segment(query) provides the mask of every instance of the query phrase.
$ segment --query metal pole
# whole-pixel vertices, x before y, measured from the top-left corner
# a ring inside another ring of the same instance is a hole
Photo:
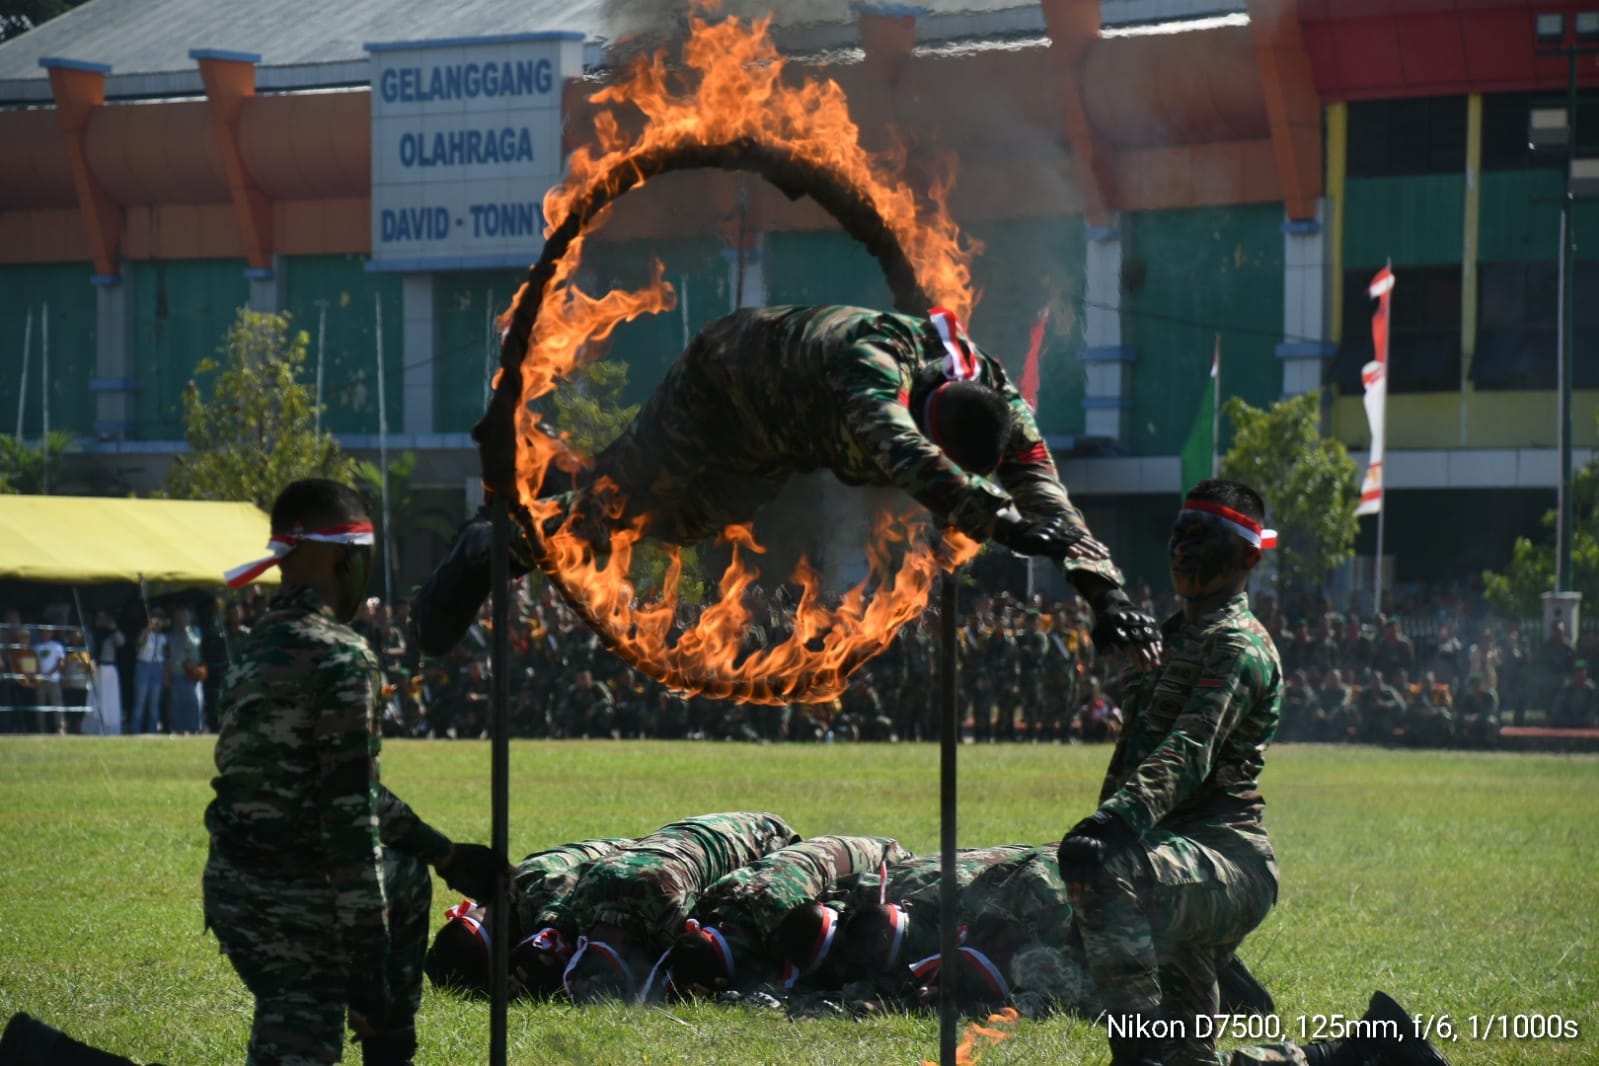
[[[491,842],[496,854],[508,854],[508,793],[510,689],[509,643],[511,590],[509,560],[510,516],[508,503],[503,495],[495,495],[492,505],[491,579],[492,583],[492,636],[491,659],[492,680],[491,729]],[[507,1059],[507,1039],[509,904],[507,879],[503,876],[496,878],[496,892],[489,916],[491,956],[490,1066],[505,1066]]]
[[[1220,345],[1220,336],[1219,331],[1216,335],[1213,359],[1212,387],[1213,391],[1212,440],[1212,463],[1211,478],[1219,477],[1220,456],[1219,451],[1220,438],[1219,429],[1221,396],[1219,359]]]
[[[41,312],[41,371],[42,431],[40,449],[41,471],[41,494],[49,495],[50,490],[49,438],[50,434],[49,399],[49,352],[48,329],[48,304],[44,303]]]
[[[488,289],[485,293],[485,368],[483,382],[483,403],[486,409],[492,396],[492,381],[498,359],[498,345],[494,327],[494,304],[493,289]]]
[[[942,649],[940,665],[941,721],[940,738],[941,864],[940,902],[940,1063],[944,1066],[954,1066],[956,1059],[958,1012],[958,953],[957,784],[957,748],[959,741],[959,723],[956,704],[957,663],[957,571],[945,573],[941,585],[941,619]]]
[[[31,306],[26,313],[24,340],[18,394],[18,405],[15,440],[20,447],[23,440],[26,391],[29,361],[31,350],[31,338],[33,314]]]
[[[1373,616],[1381,612],[1382,607],[1384,535],[1386,507],[1386,486],[1384,486],[1377,517],[1376,558],[1374,564],[1374,581]]]
[[[326,299],[317,301],[319,308],[319,319],[315,389],[314,433],[319,439],[321,431],[321,424],[323,405],[323,389],[325,354],[325,331],[327,303]]]
[[[384,603],[393,604],[392,577],[394,569],[392,549],[393,541],[390,518],[389,494],[385,373],[381,305],[381,295],[375,295],[376,317],[377,376],[379,431],[380,488],[383,532],[384,582]]]
[[[1567,148],[1567,186],[1562,200],[1559,292],[1560,306],[1558,333],[1557,371],[1559,455],[1558,508],[1555,577],[1555,591],[1562,592],[1573,590],[1571,552],[1573,533],[1572,452],[1572,418],[1571,411],[1573,366],[1572,251],[1575,244],[1571,217],[1573,198],[1570,181],[1571,165],[1575,157],[1575,140],[1577,97],[1577,50],[1568,47]]]

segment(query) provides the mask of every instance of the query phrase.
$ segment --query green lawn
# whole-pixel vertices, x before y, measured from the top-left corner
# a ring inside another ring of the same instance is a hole
[[[1461,1039],[1446,1051],[1456,1063],[1599,1062],[1599,757],[1406,752],[1287,745],[1272,752],[1263,785],[1283,878],[1280,905],[1240,952],[1275,995],[1284,1025],[1293,1030],[1303,1015],[1359,1015],[1372,988],[1386,988],[1412,1011],[1451,1015]],[[212,742],[208,739],[4,737],[0,753],[0,1021],[21,1008],[99,1046],[173,1066],[241,1062],[251,1002],[202,927],[199,892]],[[517,742],[512,748],[511,843],[516,856],[554,843],[602,835],[638,835],[683,815],[726,809],[768,809],[785,815],[801,833],[883,833],[921,851],[938,846],[938,750],[932,745],[755,746],[710,743]],[[937,1055],[937,1020],[903,1017],[794,1023],[774,1014],[710,1006],[635,1010],[512,1005],[510,1057],[515,1063],[912,1064]],[[1051,840],[1091,808],[1108,748],[978,745],[961,750],[961,846]],[[460,840],[488,839],[490,746],[482,742],[395,742],[385,747],[385,780],[431,822]],[[421,1020],[422,1063],[481,1063],[487,1059],[487,1006],[428,991]],[[989,1064],[1104,1063],[1104,1034],[1077,1020],[1021,1023],[1015,1036],[981,1056]],[[1561,1015],[1581,1028],[1577,1040],[1470,1039],[1470,1015]],[[436,911],[454,901],[436,882]]]

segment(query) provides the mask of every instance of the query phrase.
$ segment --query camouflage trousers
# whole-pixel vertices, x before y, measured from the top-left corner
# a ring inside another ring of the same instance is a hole
[[[284,868],[227,857],[213,843],[203,878],[205,923],[256,1001],[247,1059],[250,1066],[313,1066],[341,1061],[352,977],[337,929],[329,929],[334,900],[334,888],[316,870]],[[385,891],[389,907],[389,948],[386,977],[394,1008],[385,1031],[408,1040],[421,1002],[423,966],[428,942],[432,885],[428,866],[413,856],[392,849],[383,849]]]
[[[709,325],[692,342],[623,433],[595,456],[592,466],[577,475],[576,490],[563,495],[563,506],[579,510],[578,532],[594,543],[607,525],[621,528],[640,516],[648,516],[646,534],[666,542],[686,545],[717,536],[726,525],[750,521],[758,508],[772,500],[781,490],[790,471],[773,469],[773,464],[750,461],[739,429],[740,417],[728,397],[729,383],[716,379],[720,361],[702,358],[714,350],[749,342],[746,330],[726,321]],[[559,490],[560,475],[552,474],[546,484]]]
[[[1262,1048],[1219,1055],[1202,1019],[1219,1013],[1217,972],[1231,960],[1239,944],[1267,915],[1277,898],[1277,867],[1258,823],[1192,827],[1182,834],[1159,830],[1146,834],[1141,847],[1126,849],[1110,857],[1099,880],[1086,888],[1076,907],[1087,966],[1099,991],[1113,1034],[1134,1035],[1140,1022],[1161,1025],[1148,1031],[1168,1038],[1160,1061],[1178,1066],[1212,1066],[1217,1063],[1304,1063],[1295,1047]]]

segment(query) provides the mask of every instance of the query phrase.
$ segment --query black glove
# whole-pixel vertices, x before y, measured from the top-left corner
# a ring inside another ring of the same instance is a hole
[[[476,844],[455,844],[446,866],[439,871],[447,886],[454,891],[481,903],[494,902],[497,876],[510,874],[509,863],[487,846]]]
[[[1078,823],[1065,836],[1058,849],[1058,862],[1063,880],[1068,883],[1090,884],[1096,880],[1107,859],[1114,853],[1137,842],[1140,834],[1123,819],[1109,811],[1100,809]]]
[[[1024,517],[1013,507],[1006,507],[996,515],[990,538],[1019,555],[1042,556],[1058,559],[1066,558],[1070,548],[1087,536],[1086,531],[1069,527],[1064,518],[1059,516],[1036,520]]]
[[[1134,608],[1130,599],[1122,589],[1113,587],[1095,597],[1091,603],[1096,619],[1091,635],[1096,649],[1107,649],[1120,646],[1157,647],[1162,639],[1155,617]]]

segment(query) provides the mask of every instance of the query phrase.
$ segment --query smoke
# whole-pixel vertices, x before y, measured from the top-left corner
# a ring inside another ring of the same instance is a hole
[[[1013,989],[1013,1001],[1022,1015],[1035,1020],[1060,1010],[1084,1016],[1092,1016],[1093,983],[1084,967],[1064,951],[1041,944],[1035,944],[1017,952],[1011,962],[1008,975]]]

